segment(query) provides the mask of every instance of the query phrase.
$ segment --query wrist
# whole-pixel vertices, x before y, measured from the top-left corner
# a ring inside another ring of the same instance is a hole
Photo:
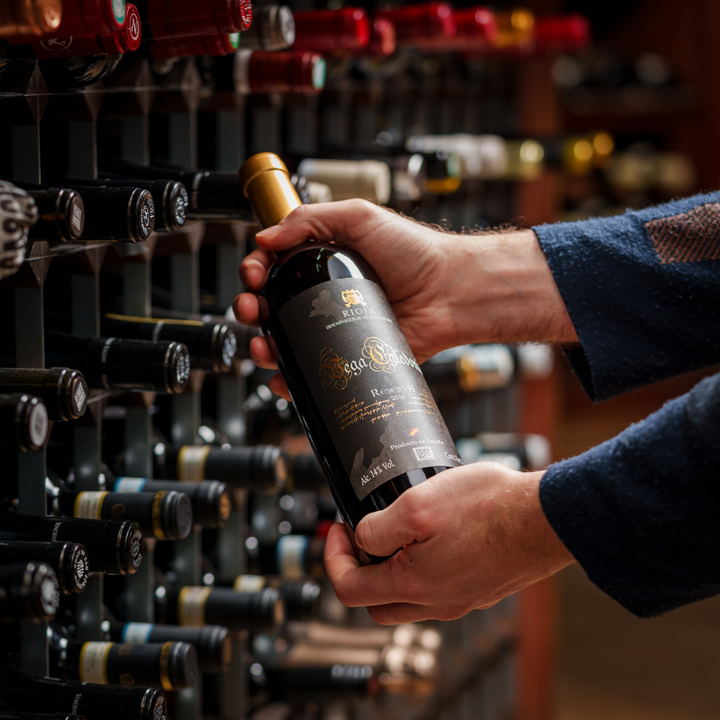
[[[459,235],[454,257],[457,264],[458,292],[454,292],[450,302],[456,305],[451,311],[468,320],[468,333],[473,335],[466,342],[544,342],[571,343],[579,341],[547,261],[533,230],[516,231],[473,235]]]

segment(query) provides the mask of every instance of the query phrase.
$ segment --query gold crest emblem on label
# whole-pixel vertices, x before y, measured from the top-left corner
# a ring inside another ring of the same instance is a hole
[[[349,308],[355,305],[360,305],[365,306],[366,304],[363,299],[363,296],[360,291],[353,289],[348,289],[343,291],[342,292],[342,298],[348,308]]]

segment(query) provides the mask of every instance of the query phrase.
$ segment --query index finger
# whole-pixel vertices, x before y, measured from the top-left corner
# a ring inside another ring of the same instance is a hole
[[[353,547],[342,523],[337,523],[331,527],[327,537],[324,559],[326,570],[333,584],[336,594],[342,603],[349,607],[375,606],[408,601],[407,592],[404,588],[394,557],[378,565],[361,566],[354,553]]]

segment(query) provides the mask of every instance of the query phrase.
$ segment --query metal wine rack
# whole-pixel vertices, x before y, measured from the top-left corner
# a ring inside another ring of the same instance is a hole
[[[323,145],[354,152],[364,150],[382,128],[393,133],[514,132],[513,68],[495,68],[445,87],[432,75],[388,81],[373,78],[362,81],[345,74],[332,75],[322,96],[207,97],[195,59],[181,60],[162,80],[154,77],[147,60],[127,56],[111,77],[86,89],[49,93],[37,61],[18,62],[0,74],[0,163],[11,170],[3,178],[39,183],[47,166],[74,178],[96,179],[98,148],[111,149],[126,159],[147,165],[155,155],[180,166],[236,171],[247,153],[265,151],[311,156]],[[43,307],[54,302],[44,288],[46,278],[54,275],[71,298],[73,334],[99,336],[101,275],[107,270],[122,277],[121,309],[131,316],[150,316],[153,263],[160,258],[169,266],[171,309],[190,313],[199,311],[200,247],[213,245],[217,302],[228,306],[241,288],[236,270],[246,250],[248,228],[239,223],[216,225],[192,222],[175,234],[155,234],[144,244],[77,243],[52,247],[41,241],[31,245],[20,271],[0,283],[3,300],[12,304],[16,330],[16,364],[20,367],[43,367]],[[389,718],[460,720],[498,720],[513,717],[516,689],[517,606],[511,598],[490,610],[473,612],[460,621],[441,624],[446,638],[439,679],[430,695],[420,699],[390,698],[379,704],[360,704],[331,717],[363,720]],[[123,393],[92,390],[86,415],[73,424],[71,453],[78,490],[100,490],[102,415],[116,407],[124,418],[126,474],[153,477],[152,414],[156,399],[152,393]],[[415,216],[428,222],[447,217],[455,228],[476,225],[483,217],[493,222],[513,220],[515,211],[512,183],[470,183],[461,194],[428,198]],[[514,387],[485,393],[446,409],[458,433],[517,430],[517,392]],[[216,379],[216,423],[234,444],[245,443],[245,378],[232,373]],[[193,370],[188,390],[171,398],[171,439],[174,445],[197,444],[204,374]],[[37,515],[46,513],[46,453],[18,453],[19,511]],[[154,540],[148,540],[140,572],[126,578],[128,621],[152,622],[154,618]],[[234,639],[233,665],[221,681],[220,717],[247,718],[246,638]],[[246,509],[242,493],[234,493],[238,505],[227,526],[220,531],[219,570],[238,575],[245,570]],[[104,579],[97,573],[77,600],[77,637],[82,641],[100,639]],[[181,584],[201,582],[201,531],[197,527],[187,539],[174,543],[175,570]],[[22,669],[40,675],[48,674],[46,625],[22,628]],[[174,707],[177,720],[200,720],[203,714],[200,687],[177,692]],[[264,496],[254,503],[254,513],[265,514],[266,540],[277,540],[277,496]],[[365,611],[351,611],[346,617],[358,626],[369,623]],[[54,162],[57,157],[68,159],[64,168]],[[300,1],[294,9],[313,9]]]

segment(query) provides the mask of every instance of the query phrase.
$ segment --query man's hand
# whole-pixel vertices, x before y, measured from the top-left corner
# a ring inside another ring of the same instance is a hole
[[[405,492],[387,509],[369,514],[358,525],[355,539],[360,548],[373,555],[385,557],[401,547],[400,551],[381,564],[361,567],[355,557],[350,540],[341,524],[334,525],[328,536],[325,553],[325,565],[338,597],[347,606],[367,606],[372,619],[381,624],[406,623],[430,619],[449,620],[461,617],[473,609],[489,607],[503,598],[556,572],[575,561],[547,522],[540,505],[538,489],[543,472],[519,473],[494,463],[478,463],[446,471]]]
[[[544,255],[533,232],[528,230],[474,235],[455,234],[434,229],[362,200],[301,206],[278,225],[255,235],[259,248],[245,258],[240,268],[241,279],[250,292],[238,296],[233,304],[236,317],[245,324],[258,325],[261,319],[257,295],[262,289],[277,254],[309,239],[337,242],[358,251],[375,270],[418,362],[423,362],[436,353],[453,346],[477,342],[553,341],[571,342],[577,339]],[[261,368],[277,368],[276,352],[264,338],[254,338],[251,343],[252,357]],[[277,375],[270,384],[273,390],[288,397],[285,382]]]

